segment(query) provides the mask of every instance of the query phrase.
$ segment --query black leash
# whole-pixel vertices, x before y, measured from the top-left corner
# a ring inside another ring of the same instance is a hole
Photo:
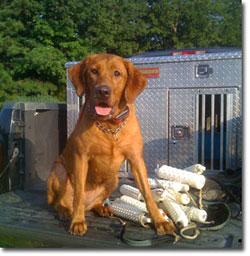
[[[150,239],[141,240],[133,239],[129,238],[126,231],[127,231],[127,224],[126,222],[123,226],[121,233],[121,241],[131,246],[143,247],[148,246],[152,246],[156,245],[160,243],[169,243],[173,244],[177,242],[180,238],[179,236],[175,234],[174,236],[172,235],[168,235],[158,236],[157,234],[157,237]]]

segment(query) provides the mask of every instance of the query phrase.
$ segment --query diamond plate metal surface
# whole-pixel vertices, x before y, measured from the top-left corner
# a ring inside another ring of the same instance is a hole
[[[175,62],[144,64],[138,64],[138,67],[142,68],[149,67],[151,68],[158,67],[160,68],[160,77],[157,79],[149,79],[148,88],[182,88],[191,87],[189,88],[198,87],[224,87],[239,86],[242,84],[241,73],[241,60],[237,59],[230,59],[226,60],[223,60],[187,62]],[[208,65],[213,70],[211,74],[206,78],[197,78],[195,74],[198,65]]]
[[[231,168],[234,170],[238,168],[242,167],[242,116],[241,97],[241,92],[240,90],[236,90],[234,95],[233,96],[233,109],[232,128],[232,164]]]
[[[242,57],[242,52],[240,51],[236,51],[232,52],[219,52],[215,53],[195,54],[187,55],[167,56],[163,56],[143,57],[132,57],[127,59],[135,64],[142,64],[146,63],[150,64],[157,63],[166,63],[171,62],[169,63],[182,62],[192,62],[214,60],[220,60],[237,59],[241,59]]]
[[[169,134],[171,134],[171,126],[181,126],[189,128],[189,139],[176,140],[171,137],[169,140],[169,165],[178,168],[184,168],[193,164],[194,162],[195,143],[194,142],[194,126],[195,110],[194,106],[195,98],[195,93],[198,90],[190,89],[170,89],[170,93],[169,126]]]
[[[168,89],[160,89],[156,90],[152,89],[146,89],[136,100],[136,113],[139,121],[144,143],[143,156],[147,167],[148,173],[152,173],[158,164],[167,164],[168,158],[168,145],[167,130],[168,128],[167,123]]]
[[[66,91],[67,95],[67,136],[69,137],[73,130],[77,122],[79,114],[79,98],[77,95],[74,87],[68,77],[67,79],[67,87]]]

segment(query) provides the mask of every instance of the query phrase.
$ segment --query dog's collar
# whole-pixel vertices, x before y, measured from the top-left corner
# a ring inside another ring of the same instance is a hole
[[[124,111],[123,111],[114,118],[112,120],[113,122],[118,124],[122,122],[127,118],[129,117],[130,111],[129,107],[127,105]]]

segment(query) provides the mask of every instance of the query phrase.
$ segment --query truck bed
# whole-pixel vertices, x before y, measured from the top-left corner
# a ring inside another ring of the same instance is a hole
[[[0,195],[0,247],[9,248],[9,247],[20,248],[39,248],[43,247],[50,248],[136,248],[127,244],[121,238],[121,234],[123,227],[118,218],[110,218],[100,217],[92,212],[86,212],[86,218],[88,229],[85,235],[81,237],[73,236],[68,233],[69,225],[69,221],[60,221],[57,216],[56,212],[46,204],[46,192],[45,189],[28,191],[17,190]],[[242,217],[232,219],[221,229],[217,231],[201,231],[201,234],[194,240],[189,240],[182,238],[175,244],[172,236],[159,237],[162,239],[156,244],[149,246],[156,248],[176,249],[187,248],[197,249],[206,248],[242,248]],[[135,240],[153,240],[159,238],[154,230],[150,228],[148,229],[142,227],[138,224],[126,220],[126,237]],[[111,196],[119,196],[119,192],[115,191]],[[127,182],[123,180],[120,185]],[[139,244],[138,247],[142,248]]]

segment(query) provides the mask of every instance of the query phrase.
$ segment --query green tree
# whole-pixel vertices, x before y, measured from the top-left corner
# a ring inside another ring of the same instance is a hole
[[[133,54],[147,50],[141,39],[146,37],[147,33],[147,25],[145,21],[147,13],[147,1],[141,0],[134,1],[128,0],[110,0],[104,1],[92,0],[94,1],[83,0],[85,8],[81,16],[81,20],[79,26],[79,36],[85,39],[91,52],[106,52],[120,55],[124,57],[130,56]]]
[[[105,52],[127,57],[137,53],[152,50],[195,47],[241,46],[241,23],[242,6],[240,0],[177,0],[173,1],[167,0],[109,0],[103,1],[93,0],[0,0],[0,102],[14,99],[18,96],[49,96],[65,102],[65,62],[79,60],[91,53]]]
[[[57,96],[59,101],[65,100],[65,63],[69,60],[76,60],[85,57],[88,53],[84,45],[84,41],[77,36],[77,23],[73,20],[75,8],[70,8],[71,4],[77,8],[78,1],[44,1],[13,0],[11,1],[0,1],[0,62],[4,67],[4,72],[8,74],[15,86],[5,85],[1,84],[1,87],[8,87],[9,98],[5,95],[4,99],[11,100],[17,91],[22,95],[27,96],[28,92],[27,88],[30,88],[32,96],[47,95]],[[52,84],[51,89],[44,88],[46,84]],[[4,94],[2,89],[1,96]],[[53,2],[54,6],[50,5]]]
[[[220,35],[220,39],[218,45],[221,46],[241,46],[242,44],[242,8],[241,1],[239,0],[230,0],[232,1],[227,0],[227,1],[221,3],[221,10],[219,14],[221,18],[218,27],[218,34]]]
[[[152,49],[166,49],[195,47],[237,46],[241,46],[241,2],[238,0],[210,0],[206,1],[202,0],[177,0],[173,1],[167,0],[155,0],[153,1],[149,1],[149,14],[147,15],[149,27],[149,35],[148,40],[152,40]]]
[[[4,102],[10,99],[10,96],[13,91],[13,87],[14,83],[11,77],[8,73],[4,68],[3,64],[1,62],[0,65],[0,105],[2,101],[3,102]]]

